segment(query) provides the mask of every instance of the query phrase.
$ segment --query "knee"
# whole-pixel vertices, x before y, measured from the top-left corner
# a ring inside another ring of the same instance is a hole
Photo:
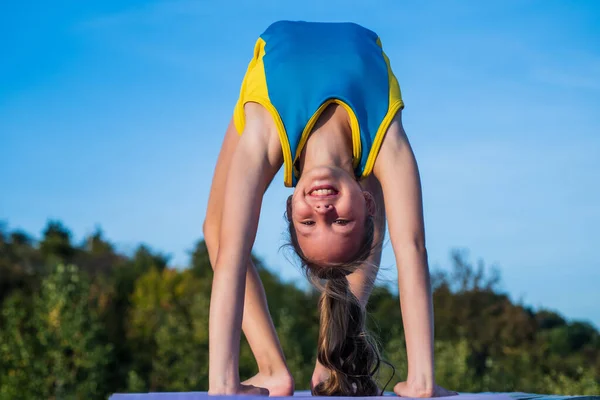
[[[218,247],[218,241],[220,230],[218,224],[213,221],[210,217],[207,217],[203,224],[203,230],[204,240],[209,251],[213,250]]]

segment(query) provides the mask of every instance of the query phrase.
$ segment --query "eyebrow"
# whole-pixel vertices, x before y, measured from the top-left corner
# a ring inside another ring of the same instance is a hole
[[[343,237],[348,237],[352,235],[353,229],[352,229],[355,224],[354,220],[351,223],[345,226],[331,229],[335,232],[333,233]],[[301,236],[305,237],[309,237],[314,229],[312,229],[305,231],[305,232],[300,229],[297,229]]]
[[[350,235],[353,233],[353,229],[345,229],[337,232],[335,232],[341,236],[346,237],[352,236]]]
[[[308,232],[303,232],[299,230],[297,230],[300,234],[301,236],[305,237],[309,237],[310,235],[310,233]]]

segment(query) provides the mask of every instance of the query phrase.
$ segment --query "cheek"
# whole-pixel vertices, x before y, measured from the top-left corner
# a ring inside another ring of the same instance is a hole
[[[339,210],[347,213],[351,213],[353,218],[357,220],[363,220],[366,213],[366,205],[364,197],[361,191],[357,193],[352,193],[346,200],[343,204],[343,208]]]
[[[305,202],[301,201],[293,201],[292,199],[292,214],[291,214],[294,220],[310,218],[312,214],[312,211],[310,207]]]

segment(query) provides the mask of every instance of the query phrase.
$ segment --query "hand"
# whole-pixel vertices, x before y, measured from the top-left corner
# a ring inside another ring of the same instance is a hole
[[[422,398],[442,397],[458,395],[458,392],[450,391],[439,386],[434,384],[432,388],[426,389],[412,385],[409,385],[407,381],[397,383],[399,384],[395,384],[394,391],[397,395],[401,397]]]
[[[265,388],[254,386],[252,385],[240,384],[236,387],[232,388],[223,388],[216,390],[209,389],[208,393],[210,396],[229,395],[244,395],[265,396],[269,396],[269,390]]]

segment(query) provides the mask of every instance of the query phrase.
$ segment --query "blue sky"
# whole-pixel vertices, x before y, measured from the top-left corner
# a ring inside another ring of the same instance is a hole
[[[501,268],[504,289],[530,306],[556,309],[569,318],[585,319],[600,327],[600,80],[600,4],[596,1],[379,1],[375,9],[369,2],[305,0],[301,2],[267,1],[105,1],[3,2],[0,8],[0,160],[0,221],[38,235],[49,217],[62,220],[79,240],[99,225],[120,248],[129,251],[141,241],[172,256],[173,265],[185,265],[194,242],[200,238],[212,171],[255,40],[270,23],[279,19],[358,22],[379,33],[405,98],[404,122],[422,173],[428,250],[432,267],[448,268],[451,248],[469,248],[473,261],[480,258]],[[279,249],[285,238],[283,217],[285,198],[289,195],[280,173],[266,195],[255,252],[286,280],[300,280],[300,274]],[[396,278],[392,248],[384,249],[382,282],[393,283]]]

